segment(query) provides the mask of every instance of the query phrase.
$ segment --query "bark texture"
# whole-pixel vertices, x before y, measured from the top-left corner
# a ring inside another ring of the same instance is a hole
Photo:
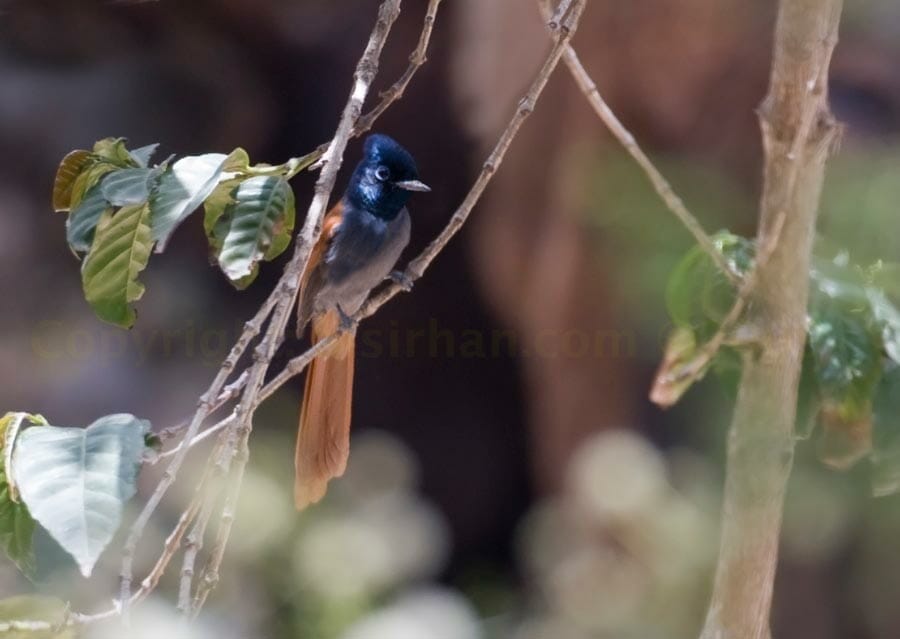
[[[839,131],[829,109],[827,91],[828,68],[837,37],[842,0],[781,0],[777,21],[769,92],[759,110],[765,154],[765,167],[758,236],[760,263],[748,321],[751,334],[756,335],[759,347],[747,356],[728,443],[728,467],[723,508],[722,540],[712,599],[701,639],[762,639],[770,636],[769,621],[784,498],[793,458],[793,433],[799,376],[804,345],[810,257],[825,165]]]

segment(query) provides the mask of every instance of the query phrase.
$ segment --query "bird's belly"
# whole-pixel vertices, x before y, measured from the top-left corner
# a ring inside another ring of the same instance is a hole
[[[391,272],[409,240],[409,218],[404,210],[400,216],[386,225],[377,238],[364,235],[372,228],[353,230],[343,236],[327,266],[323,288],[317,298],[318,311],[339,305],[346,314],[351,315],[361,307],[372,289],[379,285]]]

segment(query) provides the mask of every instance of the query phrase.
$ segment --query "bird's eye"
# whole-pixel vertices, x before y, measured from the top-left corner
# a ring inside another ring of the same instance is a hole
[[[380,166],[376,169],[375,174],[376,178],[380,181],[383,182],[387,181],[390,177],[390,172],[388,168],[384,166]]]

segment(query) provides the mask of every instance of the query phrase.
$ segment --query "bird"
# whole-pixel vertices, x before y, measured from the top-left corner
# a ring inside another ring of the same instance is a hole
[[[361,306],[373,289],[388,278],[407,288],[412,285],[402,273],[393,270],[410,237],[411,221],[406,205],[412,193],[432,190],[420,178],[413,156],[395,140],[383,134],[371,134],[364,142],[363,157],[353,172],[344,194],[325,216],[321,235],[312,250],[308,265],[301,276],[297,312],[297,332],[299,337],[311,323],[311,343],[316,343],[342,330],[333,346],[312,361],[307,371],[295,452],[295,506],[299,511],[323,498],[330,480],[343,474],[348,460],[354,364],[355,333],[350,318]]]

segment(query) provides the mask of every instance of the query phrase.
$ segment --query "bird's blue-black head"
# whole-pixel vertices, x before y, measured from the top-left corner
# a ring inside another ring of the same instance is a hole
[[[357,166],[350,180],[345,197],[349,204],[365,209],[377,216],[388,220],[393,219],[402,210],[413,191],[430,191],[429,187],[420,181],[416,165],[410,153],[394,140],[384,134],[373,134],[366,139],[364,146],[364,157]]]

